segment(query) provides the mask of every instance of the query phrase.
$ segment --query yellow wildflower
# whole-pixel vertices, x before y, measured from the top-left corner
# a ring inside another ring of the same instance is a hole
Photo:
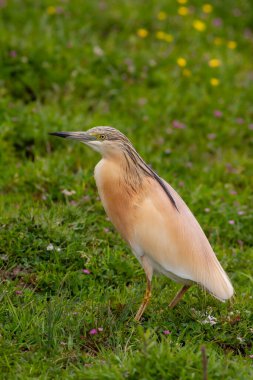
[[[171,34],[165,33],[165,34],[163,39],[167,42],[172,42],[174,38]]]
[[[178,66],[183,67],[185,67],[187,63],[186,59],[181,57],[180,56],[177,60],[177,62]]]
[[[176,1],[180,4],[186,4],[188,0],[178,0]]]
[[[142,28],[141,28],[137,30],[137,35],[141,38],[146,38],[148,35],[148,31],[146,29]]]
[[[196,30],[201,32],[205,30],[206,29],[206,25],[203,21],[199,20],[194,20],[193,25],[193,26]]]
[[[189,14],[189,9],[186,7],[182,6],[178,8],[178,14],[182,16],[184,16],[188,14]]]
[[[49,6],[47,9],[47,11],[48,15],[52,15],[56,14],[56,7],[52,6]]]
[[[183,69],[182,74],[186,77],[190,77],[192,73],[191,72],[189,69]]]
[[[237,47],[237,43],[234,41],[228,41],[227,46],[229,49],[235,49]]]
[[[211,59],[210,59],[208,63],[209,67],[215,68],[220,66],[221,64],[220,60],[215,58]]]
[[[219,85],[220,83],[219,79],[215,78],[211,78],[210,80],[210,84],[215,87]]]
[[[168,42],[172,42],[174,38],[171,34],[166,33],[162,31],[157,31],[156,34],[156,38],[160,40],[162,40]]]
[[[205,4],[202,6],[202,10],[203,12],[208,14],[212,12],[213,10],[213,6],[210,4]]]
[[[156,34],[156,38],[160,40],[164,40],[165,34],[163,31],[157,31]]]
[[[223,41],[222,38],[218,37],[217,36],[214,40],[214,44],[217,46],[218,46],[222,45]]]
[[[160,11],[157,15],[157,19],[162,21],[166,19],[167,18],[167,14],[163,11]]]

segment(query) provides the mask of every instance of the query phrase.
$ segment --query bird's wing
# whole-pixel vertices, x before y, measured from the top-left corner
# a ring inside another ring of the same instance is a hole
[[[220,300],[224,300],[230,298],[233,294],[233,288],[225,272],[221,266],[215,254],[202,229],[196,219],[182,199],[172,187],[164,181],[165,184],[175,201],[177,210],[163,189],[157,181],[149,178],[145,184],[146,194],[136,208],[137,208],[134,235],[134,245],[141,247],[141,250],[166,271],[174,274],[182,279],[194,281],[198,283]]]

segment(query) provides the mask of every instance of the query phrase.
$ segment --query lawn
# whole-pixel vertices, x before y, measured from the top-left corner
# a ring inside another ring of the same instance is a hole
[[[0,238],[0,366],[3,379],[187,379],[203,379],[203,351],[206,355],[209,379],[253,379],[253,213],[253,95],[252,86],[253,10],[251,0],[212,1],[208,4],[197,0],[122,1],[108,0],[94,1],[63,0],[59,1],[0,0]],[[81,144],[49,136],[48,132],[85,130],[97,125],[111,125],[125,133],[148,164],[177,190],[197,217],[235,288],[235,297],[231,302],[221,303],[195,285],[173,311],[167,306],[180,286],[164,277],[156,277],[153,282],[153,298],[139,324],[133,320],[145,290],[145,276],[138,262],[108,220],[98,197],[93,175],[94,166],[99,160],[98,154]]]

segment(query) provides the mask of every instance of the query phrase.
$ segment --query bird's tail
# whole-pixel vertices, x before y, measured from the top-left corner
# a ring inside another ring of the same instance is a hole
[[[205,277],[201,279],[200,283],[204,288],[210,292],[213,296],[221,301],[224,301],[232,297],[234,293],[233,287],[226,273],[219,262],[215,255],[214,255],[212,259],[212,263],[207,259],[205,263],[207,267],[207,271],[205,271]]]

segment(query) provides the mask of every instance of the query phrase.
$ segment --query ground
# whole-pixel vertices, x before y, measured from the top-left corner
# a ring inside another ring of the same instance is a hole
[[[202,350],[206,353],[209,379],[253,379],[253,310],[252,289],[253,285],[252,176],[253,125],[252,58],[253,35],[251,28],[253,20],[252,4],[250,0],[213,1],[208,4],[197,0],[124,1],[42,1],[0,0],[0,37],[1,41],[0,80],[0,270],[1,274],[0,309],[0,362],[2,377],[8,379],[184,379],[203,379]],[[111,125],[126,133],[148,164],[180,193],[197,217],[235,288],[235,297],[231,302],[221,303],[194,286],[174,310],[167,308],[179,286],[165,277],[154,278],[152,300],[139,324],[132,321],[145,291],[145,276],[134,256],[107,219],[98,197],[93,177],[93,169],[100,157],[84,145],[47,135],[53,131],[84,130],[97,125]]]

